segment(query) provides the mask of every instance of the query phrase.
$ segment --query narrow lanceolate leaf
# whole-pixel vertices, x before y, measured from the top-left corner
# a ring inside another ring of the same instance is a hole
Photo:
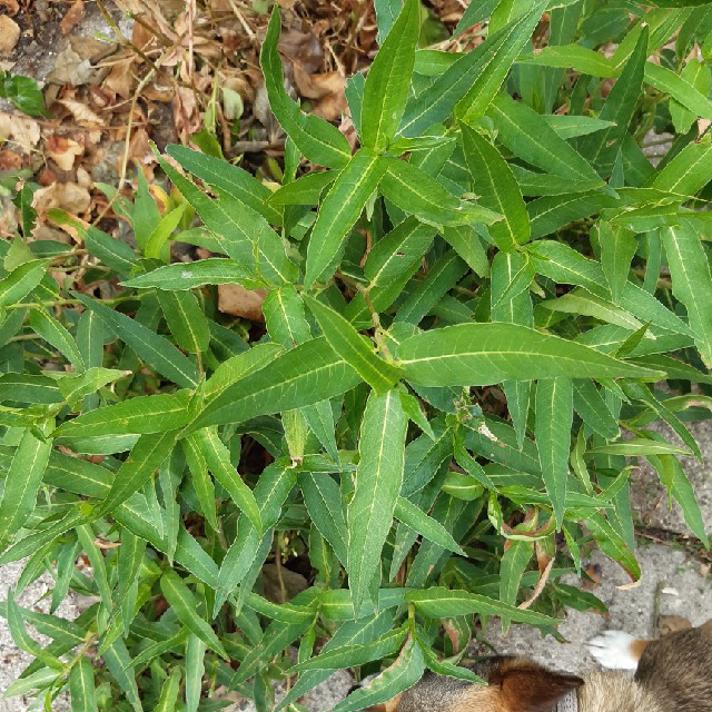
[[[406,213],[416,215],[421,221],[437,226],[477,223],[489,224],[498,219],[499,215],[484,207],[462,201],[443,188],[441,184],[411,163],[390,157],[383,157],[380,162],[385,169],[381,182],[380,189],[385,197]]]
[[[385,167],[378,155],[367,149],[361,149],[340,172],[325,197],[310,236],[307,251],[305,287],[309,287],[317,280],[324,281],[331,277],[336,268],[344,246],[346,238],[358,219],[369,198],[377,188]]]
[[[4,488],[0,505],[0,548],[4,548],[7,542],[22,526],[35,507],[37,495],[49,458],[52,447],[52,440],[40,440],[28,429],[24,433],[14,454],[4,482]]]
[[[499,252],[492,261],[491,274],[491,320],[520,324],[526,326],[533,326],[533,310],[532,301],[528,290],[528,278],[529,270],[534,268],[530,261],[517,252]],[[526,432],[531,395],[531,381],[517,380],[506,380],[501,385],[507,399],[507,405],[517,437],[518,445],[522,446]],[[522,292],[514,286],[524,278],[527,286]]]
[[[614,126],[582,138],[578,144],[579,151],[605,174],[609,174],[621,143],[628,130],[641,94],[649,34],[647,25],[640,34],[636,45],[621,74],[607,98],[604,106],[599,115],[600,119],[614,122]]]
[[[598,434],[608,440],[617,438],[620,433],[618,422],[611,412],[604,399],[592,381],[587,379],[578,379],[573,381],[574,397],[574,408],[586,425]]]
[[[251,522],[257,531],[262,531],[262,523],[258,505],[252,490],[247,486],[231,463],[229,450],[219,438],[216,428],[205,428],[193,434],[194,441],[204,457],[210,470],[217,481],[228,493],[233,501],[247,517]]]
[[[337,171],[326,171],[322,172],[312,172],[300,177],[293,181],[284,185],[270,195],[269,201],[270,205],[278,206],[297,205],[313,206],[317,205],[324,190],[333,182],[337,175]]]
[[[80,371],[84,369],[85,364],[75,340],[66,328],[43,308],[31,308],[29,314],[29,324],[33,331],[55,348]]]
[[[663,242],[672,279],[673,294],[683,303],[687,310],[690,326],[694,333],[695,343],[705,364],[712,369],[712,291],[712,278],[706,253],[698,235],[691,227],[684,225],[662,230],[660,234]]]
[[[338,559],[346,566],[347,560],[347,528],[342,506],[341,494],[337,483],[328,475],[301,473],[298,479],[308,513],[314,525],[331,546]]]
[[[558,528],[562,526],[567,489],[570,436],[573,419],[573,392],[572,381],[568,378],[560,377],[556,378],[539,380],[536,387],[535,408],[535,433],[544,482],[551,501]]]
[[[416,0],[405,0],[399,15],[378,52],[368,72],[364,89],[360,126],[362,144],[380,152],[386,148],[398,129],[406,105],[415,58],[415,51],[420,29],[420,14],[419,5]]]
[[[439,522],[407,499],[399,496],[397,500],[394,514],[398,520],[430,541],[450,551],[464,556],[465,553],[447,529]]]
[[[399,655],[393,663],[375,678],[351,694],[333,708],[333,712],[351,712],[380,704],[392,699],[415,684],[421,677],[425,669],[425,662],[421,648],[412,637],[409,637]]]
[[[347,140],[336,127],[313,114],[308,115],[301,112],[299,106],[288,95],[284,87],[284,78],[278,48],[280,29],[279,7],[274,7],[260,55],[260,61],[271,108],[280,124],[290,138],[303,154],[312,162],[332,168],[340,168],[347,164],[351,156],[350,147]]]
[[[246,170],[229,162],[180,145],[173,144],[166,147],[166,152],[188,171],[209,185],[249,206],[265,217],[271,224],[278,225],[282,223],[282,213],[270,205],[270,200],[272,193],[268,187]]]
[[[267,366],[226,388],[214,400],[210,408],[197,419],[195,427],[245,421],[256,416],[280,412],[309,405],[344,393],[361,381],[354,369],[335,353],[324,338],[320,337],[309,341],[277,357]]]
[[[180,690],[180,683],[182,675],[182,671],[180,667],[174,667],[162,686],[158,701],[152,712],[173,712],[176,708],[176,704]]]
[[[98,712],[96,696],[93,668],[89,658],[80,655],[76,662],[72,667],[69,678],[69,688],[71,700],[72,712]]]
[[[516,101],[503,91],[492,103],[489,108],[489,115],[495,122],[498,132],[498,139],[515,155],[548,173],[578,181],[592,181],[591,189],[603,185],[603,181],[586,159],[552,129],[543,117],[522,101]]]
[[[221,196],[216,199],[211,199],[190,180],[183,176],[165,160],[159,159],[161,166],[173,184],[178,189],[197,212],[214,238],[222,252],[249,269],[254,277],[274,284],[289,283],[296,277],[297,272],[296,267],[287,257],[282,240],[270,226],[264,217],[247,205],[242,203],[231,196]]]
[[[624,228],[620,227],[612,227],[609,223],[601,222],[599,228],[599,238],[601,250],[601,264],[609,286],[614,303],[619,303],[619,299],[627,281],[631,266],[631,262],[638,246],[637,240],[633,234]]]
[[[170,570],[163,573],[160,582],[161,591],[165,597],[179,621],[210,648],[228,661],[229,657],[217,636],[208,623],[199,614],[199,609],[197,601],[187,586],[177,573]]]
[[[372,344],[364,336],[360,335],[346,319],[328,306],[311,297],[305,296],[305,301],[316,318],[322,330],[327,341],[337,355],[344,359],[358,374],[378,392],[386,391],[394,385],[399,379],[401,374],[398,368],[386,362],[376,354]]]
[[[543,11],[544,2],[537,2],[532,9],[509,25],[493,35],[471,52],[467,53],[455,62],[424,91],[410,101],[406,107],[399,134],[408,137],[418,136],[430,127],[449,118],[457,103],[469,93],[470,100],[463,102],[465,108],[474,107],[473,100],[477,95],[482,100],[486,111],[486,103],[493,98],[504,79],[501,69],[507,70],[533,31]],[[511,51],[516,47],[516,54],[512,56]]]
[[[98,301],[78,293],[76,297],[87,308],[97,314],[107,328],[126,343],[143,360],[162,375],[183,387],[195,387],[199,381],[197,370],[193,363],[164,337],[156,333],[136,320],[112,309]]]
[[[177,345],[185,351],[195,354],[204,352],[207,348],[210,340],[210,334],[208,321],[196,298],[193,293],[182,291],[171,291],[157,290],[157,297],[167,323]]]
[[[66,421],[53,433],[58,437],[94,437],[106,435],[118,435],[130,433],[141,434],[148,434],[178,429],[188,424],[191,419],[190,403],[192,395],[189,391],[183,390],[175,393],[158,394],[149,396],[139,396],[91,411],[71,420]]]
[[[261,286],[256,280],[254,274],[243,265],[231,259],[219,258],[209,258],[190,263],[177,263],[160,267],[149,272],[121,282],[124,286],[141,289],[154,288],[165,290],[186,290],[207,285],[233,284],[237,283],[247,287],[256,286]]]
[[[405,439],[408,420],[403,411],[398,391],[392,390],[380,395],[373,393],[369,397],[362,420],[359,444],[360,461],[357,469],[354,495],[348,507],[347,516],[349,534],[347,557],[349,583],[355,610],[359,611],[362,603],[369,597],[369,588],[381,565],[381,552],[391,527],[396,504],[403,480],[405,452]]]
[[[117,472],[111,486],[110,490],[102,504],[98,516],[106,515],[114,510],[142,487],[153,475],[172,450],[177,440],[177,431],[170,431],[165,433],[141,436]]]
[[[500,250],[511,251],[516,245],[527,242],[531,234],[528,214],[520,190],[509,166],[494,145],[468,126],[462,125],[463,141],[466,161],[474,182],[474,188],[482,205],[504,216],[503,220],[491,226],[490,233]]]
[[[205,669],[204,662],[206,647],[205,643],[196,635],[191,634],[186,642],[185,665],[185,708],[186,712],[197,712],[200,701],[202,690],[202,681]]]
[[[429,386],[464,385],[492,385],[508,379],[521,380],[562,377],[577,378],[615,378],[619,377],[648,378],[661,374],[613,358],[591,348],[520,325],[497,323],[484,324],[465,324],[431,330],[406,339],[399,347],[397,356],[407,378],[417,384]]]
[[[406,595],[407,600],[415,605],[418,610],[428,617],[437,619],[476,614],[483,615],[504,617],[515,622],[519,622],[534,625],[550,625],[555,624],[555,619],[543,614],[528,610],[518,608],[489,597],[460,590],[450,590],[440,587],[433,587],[428,589],[408,591]]]
[[[47,260],[31,260],[19,266],[8,275],[0,280],[0,307],[10,306],[18,303],[34,289],[39,285],[46,272],[48,264]]]
[[[682,196],[694,196],[712,180],[712,141],[709,136],[705,136],[701,141],[690,143],[671,160],[657,173],[652,181],[651,186]]]
[[[548,4],[547,0],[533,0],[526,12],[521,15],[520,22],[516,20],[503,28],[502,33],[512,27],[512,33],[510,38],[482,69],[465,96],[460,100],[455,108],[455,113],[460,119],[469,123],[484,116],[490,103],[494,99],[525,44],[532,34]]]
[[[324,652],[293,667],[292,671],[319,670],[331,670],[360,665],[389,656],[399,651],[407,635],[406,629],[400,628],[394,630],[379,638],[366,644],[360,644],[340,646]]]

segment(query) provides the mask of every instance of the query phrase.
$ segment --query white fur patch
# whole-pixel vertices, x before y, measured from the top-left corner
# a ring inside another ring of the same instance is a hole
[[[634,637],[622,631],[611,630],[606,631],[587,642],[588,649],[591,654],[599,663],[604,668],[620,670],[637,670],[638,662],[633,653],[632,643],[636,641]]]

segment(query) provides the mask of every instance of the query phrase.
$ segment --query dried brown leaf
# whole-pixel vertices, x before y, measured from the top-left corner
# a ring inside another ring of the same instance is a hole
[[[78,214],[86,212],[89,208],[91,200],[88,190],[74,183],[62,183],[56,182],[49,186],[38,190],[33,194],[32,206],[40,215],[44,215],[50,208],[60,208],[72,214]]]
[[[9,140],[14,141],[25,153],[30,153],[40,140],[40,128],[38,123],[34,120],[28,117],[22,115],[12,114],[5,112],[0,112],[0,139]]]
[[[82,155],[84,151],[84,147],[74,140],[67,137],[55,135],[50,135],[45,142],[45,147],[46,153],[57,165],[62,171],[69,171],[74,167],[75,158]]]
[[[234,316],[242,317],[251,321],[256,321],[260,322],[264,321],[262,310],[262,305],[266,294],[265,290],[248,290],[239,285],[225,284],[218,286],[218,308],[220,312]]]
[[[19,40],[20,34],[20,26],[12,19],[6,15],[0,15],[0,54],[7,55],[13,51]]]
[[[62,99],[57,102],[66,108],[72,115],[77,123],[81,126],[88,128],[101,128],[104,124],[103,120],[84,103],[73,99]]]
[[[47,77],[48,82],[78,86],[89,83],[93,80],[94,71],[89,60],[83,58],[69,46],[59,53],[53,69]]]
[[[66,13],[60,23],[59,27],[63,35],[67,36],[83,18],[85,13],[84,0],[75,0]]]

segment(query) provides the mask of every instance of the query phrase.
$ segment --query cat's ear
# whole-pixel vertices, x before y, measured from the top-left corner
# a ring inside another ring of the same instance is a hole
[[[562,697],[584,684],[583,680],[577,676],[552,672],[530,661],[519,659],[509,659],[490,673],[489,684],[497,688],[501,705],[508,712],[549,712]]]

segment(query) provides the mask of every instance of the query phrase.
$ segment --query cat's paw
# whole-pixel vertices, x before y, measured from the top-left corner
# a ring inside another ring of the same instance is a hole
[[[623,631],[611,630],[604,632],[588,641],[587,647],[592,656],[598,661],[601,666],[608,669],[623,670],[636,670],[638,665],[638,659],[635,648],[636,639]]]

